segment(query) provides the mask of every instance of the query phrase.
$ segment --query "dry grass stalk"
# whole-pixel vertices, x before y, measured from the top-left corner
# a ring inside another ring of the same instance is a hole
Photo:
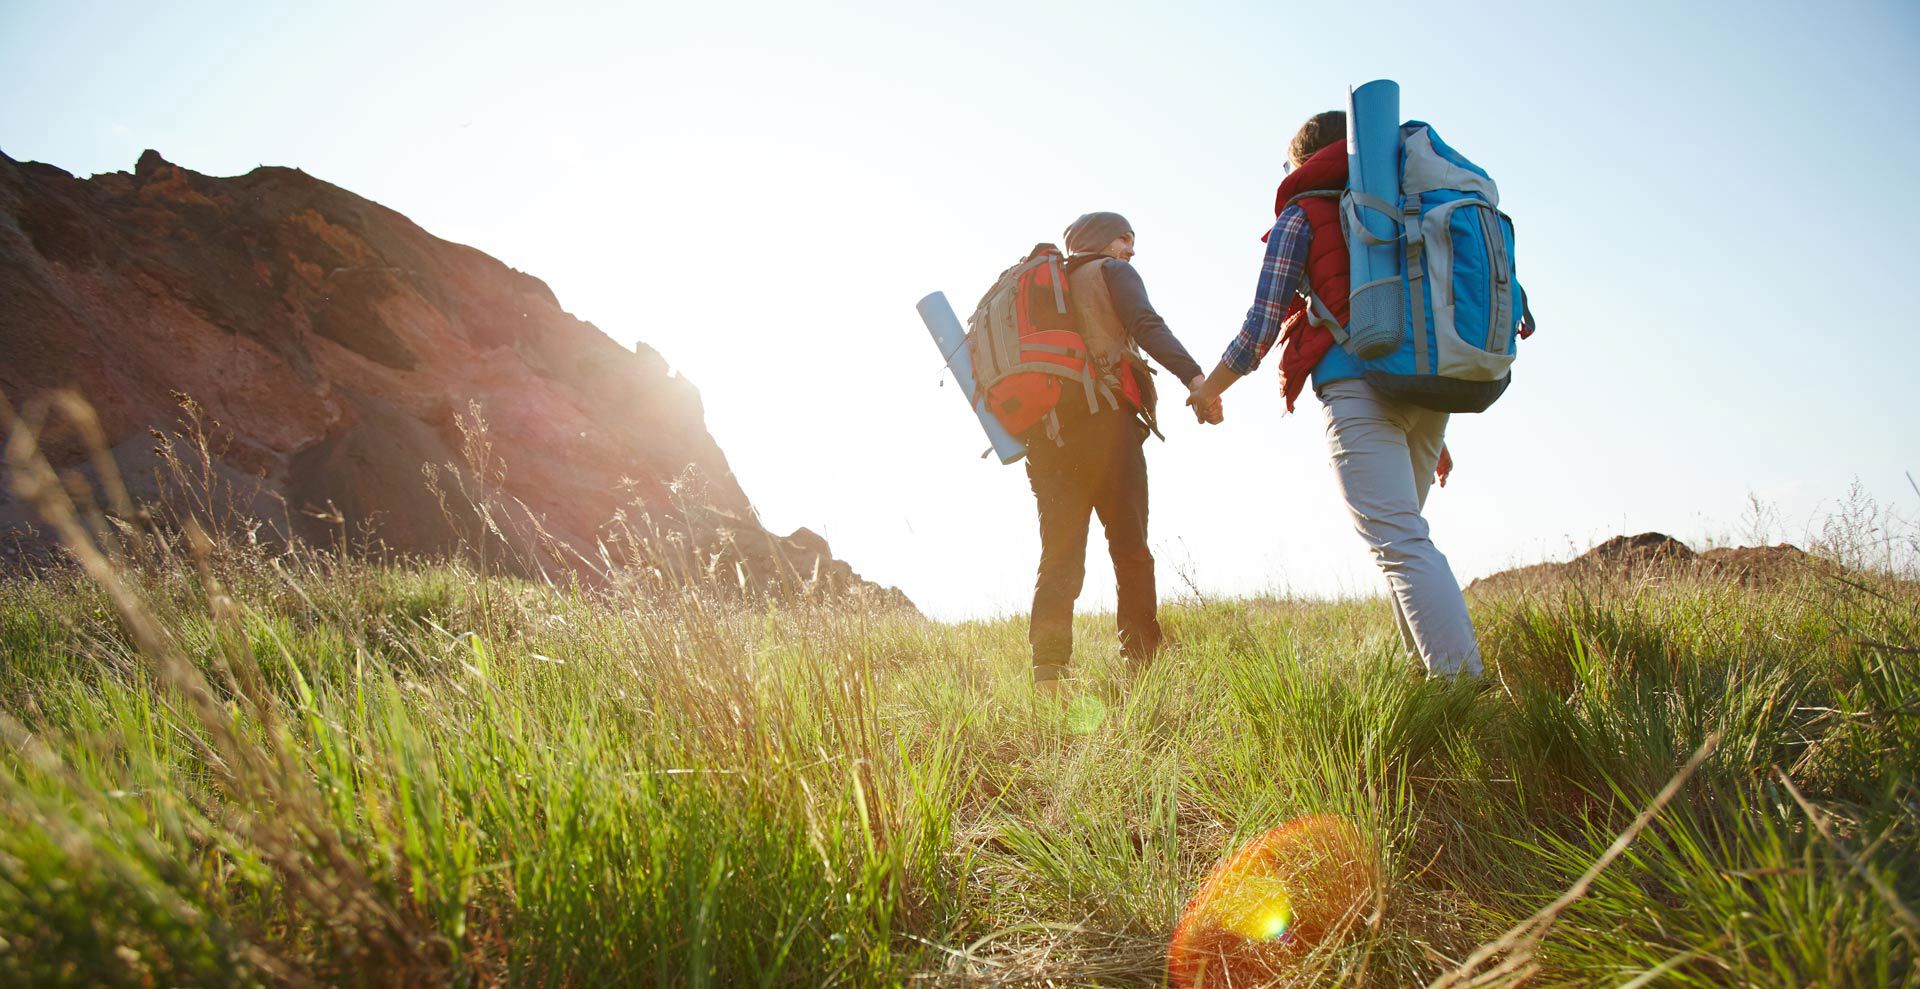
[[[1499,938],[1480,947],[1451,971],[1430,983],[1428,989],[1479,989],[1490,986],[1519,986],[1539,971],[1533,952],[1561,914],[1587,893],[1594,880],[1631,845],[1718,746],[1719,735],[1710,735],[1648,805],[1579,879],[1562,895]]]

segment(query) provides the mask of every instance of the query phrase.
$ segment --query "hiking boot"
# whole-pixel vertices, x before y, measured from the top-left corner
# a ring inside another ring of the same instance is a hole
[[[1063,683],[1067,675],[1068,668],[1065,662],[1055,663],[1036,660],[1032,668],[1032,674],[1035,690],[1040,696],[1051,699],[1057,699],[1064,695]]]

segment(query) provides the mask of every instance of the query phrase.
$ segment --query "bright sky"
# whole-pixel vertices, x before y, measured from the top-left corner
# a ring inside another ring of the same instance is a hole
[[[1352,4],[997,3],[673,4],[91,4],[10,0],[0,7],[0,150],[83,174],[130,169],[144,147],[210,175],[239,174],[261,163],[298,166],[547,280],[566,308],[624,342],[647,340],[702,389],[710,425],[769,528],[820,530],[844,559],[943,618],[1024,611],[1039,543],[1024,470],[976,458],[986,445],[913,310],[923,293],[944,289],[964,317],[998,271],[1085,210],[1123,211],[1139,233],[1137,265],[1157,307],[1202,365],[1211,368],[1249,306],[1286,140],[1310,113],[1343,105],[1346,86],[1385,76],[1401,82],[1404,108],[1493,173],[1518,230],[1517,268],[1541,323],[1501,403],[1450,428],[1458,472],[1427,513],[1460,579],[1575,551],[1616,533],[1656,529],[1691,539],[1737,534],[1749,492],[1778,507],[1793,540],[1858,478],[1882,502],[1920,507],[1904,473],[1920,469],[1913,304],[1920,205],[1910,186],[1920,151],[1920,8],[1909,4],[1407,4],[1381,1],[1372,19],[1344,13]],[[1203,430],[1172,405],[1167,442],[1148,449],[1162,593],[1373,592],[1380,584],[1334,493],[1316,400],[1282,419],[1271,363],[1228,395],[1226,425]],[[1111,574],[1096,534],[1083,607],[1111,604]]]

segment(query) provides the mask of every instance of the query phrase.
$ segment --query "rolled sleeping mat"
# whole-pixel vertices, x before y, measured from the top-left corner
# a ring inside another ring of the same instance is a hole
[[[1016,462],[1026,455],[1026,447],[1011,434],[987,408],[984,395],[977,398],[971,358],[966,342],[966,332],[942,292],[935,291],[918,302],[917,309],[962,395],[970,404],[1001,463],[1008,464]]]
[[[1347,228],[1351,285],[1347,349],[1361,359],[1382,358],[1400,346],[1405,314],[1405,294],[1401,280],[1406,259],[1400,239],[1400,161],[1402,156],[1398,83],[1388,80],[1377,80],[1350,91],[1348,122],[1349,191],[1343,202],[1343,225]]]

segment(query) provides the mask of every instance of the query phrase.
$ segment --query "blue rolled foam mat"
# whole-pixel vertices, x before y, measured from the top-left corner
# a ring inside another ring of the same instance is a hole
[[[922,298],[917,305],[917,309],[962,395],[970,404],[1001,463],[1010,465],[1026,455],[1025,446],[1007,431],[987,408],[985,396],[975,397],[976,390],[970,354],[966,342],[966,333],[943,293],[936,291]]]
[[[1349,234],[1350,269],[1349,350],[1366,360],[1386,355],[1398,346],[1402,338],[1405,310],[1405,290],[1400,278],[1404,264],[1404,245],[1396,240],[1400,233],[1398,216],[1382,216],[1378,211],[1354,204],[1360,223],[1376,237],[1395,241],[1384,245],[1369,245],[1363,238]],[[1350,91],[1348,130],[1349,188],[1399,208],[1401,141],[1398,84],[1390,80],[1377,80]]]

